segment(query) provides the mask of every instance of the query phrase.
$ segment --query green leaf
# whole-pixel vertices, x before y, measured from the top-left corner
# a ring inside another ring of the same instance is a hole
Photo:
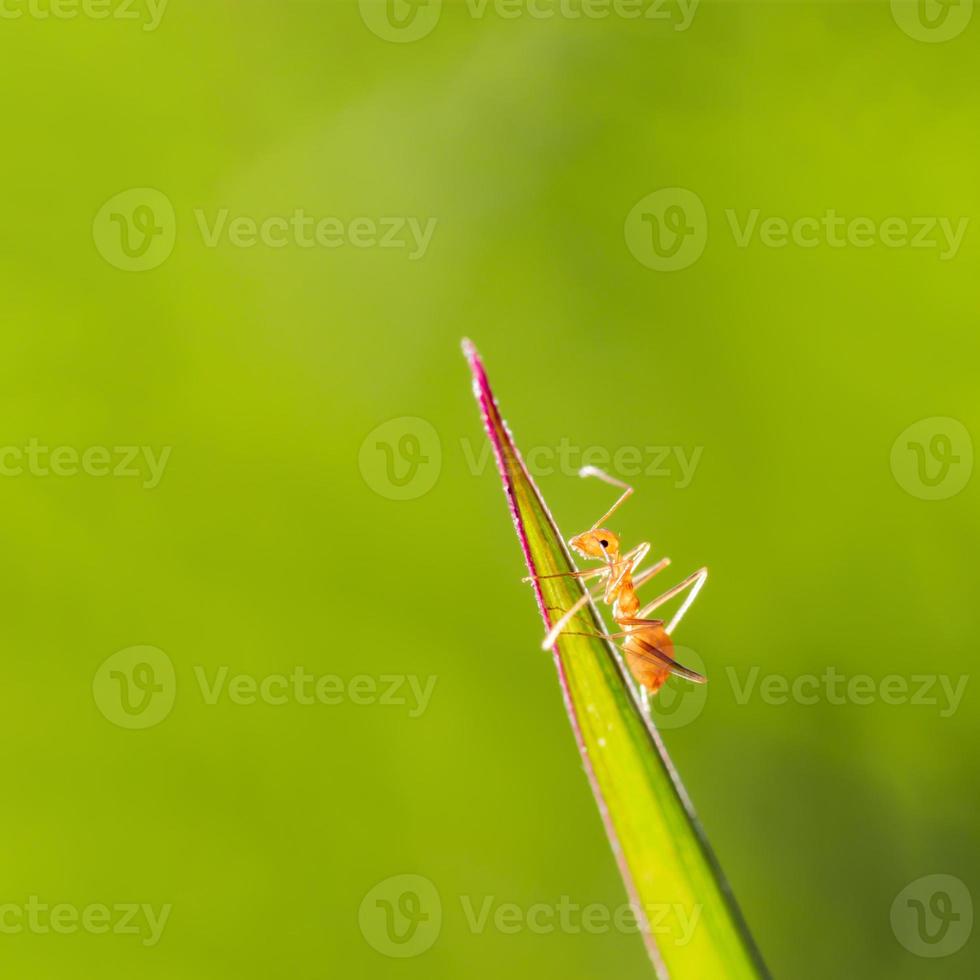
[[[640,709],[630,677],[617,652],[608,641],[594,636],[561,636],[554,659],[569,718],[603,820],[657,975],[675,980],[716,980],[720,978],[760,978],[768,975],[660,737]],[[524,464],[493,397],[480,356],[469,341],[462,343],[473,374],[474,389],[493,448],[516,530],[531,576],[576,570],[564,540]],[[548,610],[568,609],[585,591],[579,579],[563,577],[535,581],[534,589],[547,630],[558,614]],[[585,607],[574,630],[608,633],[592,603]]]

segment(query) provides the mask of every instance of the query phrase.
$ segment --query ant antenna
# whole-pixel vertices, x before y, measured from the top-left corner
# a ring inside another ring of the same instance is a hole
[[[590,530],[595,530],[603,525],[606,520],[631,496],[634,491],[633,487],[617,479],[599,468],[592,466],[585,466],[579,470],[579,476],[584,478],[594,476],[606,483],[624,490],[624,492],[608,511],[599,518]]]

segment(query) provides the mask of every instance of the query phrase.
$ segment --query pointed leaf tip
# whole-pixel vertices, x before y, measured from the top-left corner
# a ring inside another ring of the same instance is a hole
[[[658,733],[641,714],[619,655],[601,635],[607,632],[591,602],[580,613],[584,635],[563,634],[553,652],[563,696],[578,747],[657,977],[684,980],[723,977],[727,980],[758,980],[768,975]],[[515,443],[489,385],[482,359],[471,341],[464,339],[461,344],[473,376],[473,387],[498,466],[515,529],[531,576],[559,576],[533,579],[533,587],[546,628],[550,628],[550,610],[570,608],[584,593],[580,580],[566,576],[574,567],[562,536]],[[654,929],[650,913],[656,912],[660,925]],[[664,909],[669,909],[670,928],[665,928]]]

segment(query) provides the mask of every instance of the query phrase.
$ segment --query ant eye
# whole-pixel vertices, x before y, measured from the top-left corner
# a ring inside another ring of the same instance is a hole
[[[600,544],[603,548],[607,548],[609,542],[604,539],[599,542]]]

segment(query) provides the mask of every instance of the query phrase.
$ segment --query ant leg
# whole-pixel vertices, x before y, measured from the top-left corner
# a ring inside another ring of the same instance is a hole
[[[590,596],[594,599],[598,597],[594,591],[581,597],[550,629],[542,644],[542,649],[552,650],[559,634],[571,632],[563,628],[578,613]],[[627,572],[633,571],[650,549],[649,543],[643,542],[625,555],[616,565],[622,563],[626,566],[616,579],[610,578],[606,585],[607,603],[609,593]],[[669,565],[670,559],[664,558],[637,576],[633,586],[639,586]],[[574,635],[592,635],[610,639],[622,638],[626,633],[612,634],[590,634],[573,634]],[[599,572],[611,571],[612,566],[595,570]]]
[[[609,633],[589,632],[563,630],[561,635],[568,635],[583,636],[607,639],[621,639],[631,635],[626,632]]]
[[[531,581],[567,577],[571,577],[583,580],[608,572],[608,565],[596,568],[580,571],[553,573],[535,576],[528,576],[523,578],[521,582],[533,582]]]
[[[643,542],[625,555],[623,559],[629,559],[629,564],[627,569],[615,579],[611,579],[607,582],[606,593],[604,600],[607,604],[611,602],[612,596],[627,572],[634,576],[632,583],[634,591],[671,564],[671,559],[665,556],[649,568],[636,575],[637,569],[650,550],[651,546],[648,542]]]
[[[633,582],[635,588],[639,588],[653,577],[671,564],[670,558],[664,557],[654,565],[635,576]]]
[[[588,590],[588,595],[594,600],[599,599],[602,593],[599,589],[594,587]],[[567,614],[565,610],[559,606],[544,606],[550,612],[559,612],[563,614],[563,620]],[[581,608],[583,597],[576,601],[576,606],[572,608],[576,611]]]
[[[637,614],[637,618],[643,619],[660,606],[689,587],[691,590],[679,609],[666,627],[666,631],[669,635],[679,623],[703,586],[708,574],[707,568],[702,567],[682,581],[653,600],[641,609]]]
[[[634,569],[635,567],[637,555],[641,558],[649,551],[650,545],[646,542],[642,542],[621,555],[619,561],[630,561],[634,562]]]
[[[642,650],[645,659],[653,661],[671,673],[682,677],[691,682],[699,684],[706,683],[706,677],[678,662],[652,645],[637,637],[636,633],[623,632],[608,634],[590,632],[564,631],[562,635],[570,635],[594,637],[608,639],[619,639],[631,636]],[[663,621],[635,619],[622,619],[622,625],[644,626],[663,626]],[[645,690],[641,683],[640,687]]]
[[[604,471],[594,466],[587,466],[580,469],[579,476],[584,477],[594,476],[606,483],[624,490],[623,494],[605,514],[596,521],[591,530],[597,529],[635,492],[633,487],[613,477]]]
[[[606,574],[606,581],[597,584],[603,587],[604,601],[610,601],[612,584],[627,573],[645,555],[650,546],[644,542],[618,560],[600,568],[591,570],[587,574]],[[559,634],[565,632],[564,627],[581,609],[589,599],[596,599],[600,596],[597,590],[590,590],[581,596],[551,627],[542,643],[543,650],[552,650]],[[615,581],[612,577],[614,570],[620,573]],[[576,573],[561,573],[571,575]],[[622,565],[622,572],[618,571]]]
[[[578,614],[578,613],[593,596],[587,592],[580,597],[552,626],[542,643],[542,649],[547,651],[553,649],[558,637],[564,630],[565,625]]]
[[[559,636],[564,634],[593,636],[610,639],[624,638],[628,634],[624,632],[614,634],[590,633],[581,633],[565,630],[565,626],[574,618],[590,599],[596,599],[597,595],[591,592],[587,592],[580,597],[552,626],[542,643],[542,650],[552,650]]]

